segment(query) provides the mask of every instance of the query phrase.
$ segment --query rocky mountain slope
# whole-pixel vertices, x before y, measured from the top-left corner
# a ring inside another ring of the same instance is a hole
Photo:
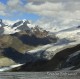
[[[75,45],[77,46],[71,47],[69,49],[69,47],[63,50],[61,50],[58,52],[53,56],[52,57],[50,60],[44,59],[43,60],[39,59],[34,62],[30,62],[23,65],[18,71],[63,71],[72,70],[76,70],[77,68],[77,71],[80,67],[80,45]],[[49,51],[49,53],[53,52],[51,51]],[[47,52],[48,52],[48,51],[44,51]]]
[[[80,34],[80,29],[76,27],[77,28],[73,28],[72,31],[70,29],[66,31],[57,32],[56,35],[57,37],[58,35],[59,39],[55,44],[50,44],[46,45],[41,48],[37,48],[33,50],[26,52],[27,53],[31,56],[33,56],[29,59],[30,61],[22,66],[18,71],[63,71],[72,70],[79,71],[80,67],[80,36],[79,32]],[[73,30],[74,29],[76,30]]]
[[[47,31],[42,29],[41,31],[39,27],[30,28],[30,30],[27,29],[28,28],[29,28],[27,24],[29,22],[27,21],[22,21],[22,24],[19,24],[19,22],[14,24],[13,26],[4,26],[4,27],[2,26],[0,27],[4,29],[0,36],[0,66],[3,67],[4,67],[17,64],[21,63],[19,64],[26,62],[25,58],[26,58],[25,52],[33,49],[39,46],[42,46],[47,44],[56,42],[57,41],[57,37],[54,35],[52,38],[50,35],[49,36]],[[26,29],[25,28],[23,27],[26,27]],[[6,63],[3,62],[5,61]],[[1,29],[0,31],[2,31]]]

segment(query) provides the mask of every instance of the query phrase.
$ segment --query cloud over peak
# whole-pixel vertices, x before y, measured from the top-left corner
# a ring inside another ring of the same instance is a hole
[[[4,16],[13,15],[14,13],[14,16],[16,12],[18,12],[17,16],[18,15],[21,13],[25,13],[23,12],[27,13],[31,13],[36,14],[40,16],[42,16],[40,17],[42,18],[37,21],[36,22],[42,25],[45,25],[47,27],[51,27],[49,26],[54,27],[54,26],[61,27],[67,27],[71,26],[80,25],[80,0],[8,0],[6,4],[0,3],[0,15]]]

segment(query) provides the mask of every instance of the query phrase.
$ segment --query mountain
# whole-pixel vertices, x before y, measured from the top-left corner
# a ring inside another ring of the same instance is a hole
[[[79,44],[73,45],[74,44],[66,46],[59,48],[57,48],[59,46],[56,46],[56,51],[55,49],[54,51],[55,46],[53,47],[48,48],[47,50],[42,50],[44,51],[39,50],[36,52],[35,50],[34,53],[33,50],[29,55],[31,55],[32,53],[33,52],[33,55],[31,58],[33,58],[31,59],[33,60],[29,59],[29,62],[20,67],[21,68],[17,71],[35,71],[33,72],[37,71],[41,72],[39,71],[65,71],[72,70],[76,70],[80,69],[80,57],[79,59],[80,55],[80,44],[78,45]]]
[[[1,69],[0,71],[6,71],[5,67],[11,70],[12,69],[14,71],[56,71],[79,70],[80,68],[80,30],[79,26],[62,30],[55,32],[50,32],[45,30],[41,28],[37,25],[38,26],[31,27],[33,26],[29,21],[25,20],[22,20],[15,23],[11,26],[0,26],[2,27],[0,28],[4,30],[3,31],[1,30],[0,31],[2,31],[0,37],[0,65]]]
[[[3,22],[1,18],[0,20],[0,27],[2,27],[6,26]]]
[[[1,36],[4,32],[4,28],[2,27],[0,27],[0,34]]]
[[[44,46],[38,47],[34,49],[24,53],[26,54],[24,55],[27,55],[27,60],[25,64],[23,66],[19,67],[19,70],[17,69],[19,71],[66,71],[70,70],[79,71],[80,69],[80,29],[76,27],[77,28],[71,28],[60,31],[56,33],[55,33],[58,38],[59,38],[58,41],[57,41],[54,43],[48,44]]]
[[[0,23],[1,25],[0,29],[1,27],[0,33],[1,31],[0,35],[3,34],[12,34],[22,31],[26,31],[30,33],[32,33],[36,31],[39,32],[45,30],[37,26],[35,26],[31,24],[30,23],[28,20],[21,20],[17,22],[12,25],[7,25],[3,23],[2,18]]]
[[[0,35],[2,35],[4,31],[4,26],[6,26],[2,21],[2,19],[0,19]]]
[[[31,29],[28,27],[28,24],[30,24],[28,20],[22,20],[24,21],[20,21],[12,25],[12,28],[15,28],[16,31],[18,29],[22,31],[29,30]]]
[[[33,50],[26,52],[28,54],[33,57],[29,58],[29,62],[20,67],[21,68],[17,71],[66,71],[70,70],[79,71],[80,69],[80,36],[79,32],[80,34],[80,29],[76,29],[78,28],[76,26],[75,30],[71,31],[66,29],[64,29],[68,31],[65,31],[57,32],[57,35],[59,39],[58,40],[55,44],[50,44],[43,46],[39,48],[39,47]]]
[[[5,26],[4,29],[4,34],[13,34],[17,32],[29,30],[31,29],[28,27],[29,21],[25,20],[20,20],[22,21],[19,21],[15,23],[11,26]]]
[[[20,27],[24,27],[24,26],[19,26],[19,27],[16,25],[15,27],[9,26],[4,26],[3,29],[4,29],[3,34],[0,35],[0,65],[1,69],[2,67],[6,68],[4,67],[10,67],[8,66],[14,65],[26,63],[26,61],[28,57],[27,53],[25,56],[25,52],[33,49],[37,47],[47,45],[45,44],[53,43],[57,41],[57,37],[54,35],[52,38],[49,34],[48,36],[49,33],[45,30],[42,29],[38,27],[30,28],[30,30],[26,29],[27,30],[19,29]],[[26,22],[25,20],[22,24],[26,25]],[[26,27],[28,26],[25,26],[25,28]]]

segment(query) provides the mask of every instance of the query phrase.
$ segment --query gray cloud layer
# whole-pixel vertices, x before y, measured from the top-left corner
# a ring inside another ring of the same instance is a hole
[[[79,3],[80,0],[26,0],[29,2],[77,2],[78,1]]]

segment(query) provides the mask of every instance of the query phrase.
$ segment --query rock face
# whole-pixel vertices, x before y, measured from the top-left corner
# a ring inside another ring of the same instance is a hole
[[[12,28],[16,27],[16,29],[18,29],[22,31],[30,30],[30,29],[27,24],[29,24],[29,21],[24,21],[26,22],[20,21],[16,23],[12,26]]]
[[[0,19],[0,35],[2,35],[4,31],[4,28],[2,28],[6,25],[2,22],[2,19]]]
[[[4,28],[2,27],[0,27],[0,34],[1,36],[4,32]]]
[[[18,38],[25,44],[35,46],[42,45],[46,45],[47,44],[56,42],[58,38],[57,38],[54,34],[52,38],[50,35],[48,35],[47,31],[42,30],[42,32],[37,30],[32,29],[34,30],[30,31],[22,31],[18,33],[12,34],[12,36],[16,36]]]
[[[35,63],[31,62],[27,63],[21,67],[18,71],[57,71],[61,70],[59,71],[66,70],[64,71],[69,70],[75,70],[79,68],[80,68],[80,44],[73,47],[70,47],[69,49],[69,47],[58,52],[54,55],[53,56],[50,60],[42,59],[44,60],[39,59],[34,62]],[[76,53],[78,54],[75,54]],[[73,56],[70,56],[71,55]],[[70,67],[72,68],[69,68]]]
[[[23,23],[23,21],[19,21],[19,22],[14,23],[12,27],[12,28],[15,27],[16,27]]]

